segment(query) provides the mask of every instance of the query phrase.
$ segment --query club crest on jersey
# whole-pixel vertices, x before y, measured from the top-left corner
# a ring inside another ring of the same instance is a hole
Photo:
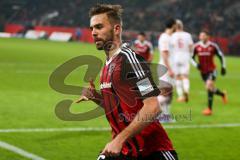
[[[114,62],[112,65],[111,63],[108,70],[108,74],[112,74],[116,65]]]
[[[111,88],[112,87],[112,83],[110,82],[104,82],[100,84],[100,89],[104,89]]]

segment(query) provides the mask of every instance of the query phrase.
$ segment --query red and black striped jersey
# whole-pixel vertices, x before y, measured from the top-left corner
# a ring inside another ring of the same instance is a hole
[[[194,45],[194,56],[197,55],[198,57],[199,62],[200,66],[200,71],[203,73],[208,73],[214,71],[216,68],[216,66],[214,62],[214,56],[216,55],[220,58],[222,66],[223,67],[225,67],[225,64],[222,51],[220,49],[216,43],[209,41],[205,44],[201,41],[200,41]]]
[[[151,54],[153,54],[153,47],[151,43],[152,42],[146,41],[148,40],[145,40],[142,42],[138,40],[135,40],[134,42],[134,46],[133,46],[136,53],[143,57],[147,62]]]
[[[107,119],[112,129],[112,138],[113,138],[129,125],[136,116],[138,112],[143,106],[143,100],[148,97],[157,96],[161,93],[153,81],[148,65],[142,57],[134,53],[134,51],[127,47],[121,47],[113,57],[108,61],[106,63],[102,71],[100,79],[100,84],[101,92],[104,102],[104,107]],[[161,125],[158,121],[154,121],[137,135],[129,140],[125,143],[122,150],[122,154],[136,157],[140,154],[143,155],[147,155],[151,153],[156,151],[169,150],[173,150],[172,144],[165,131]]]

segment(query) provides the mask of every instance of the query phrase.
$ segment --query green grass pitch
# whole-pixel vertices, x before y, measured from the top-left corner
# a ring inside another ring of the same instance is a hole
[[[55,68],[72,58],[81,55],[94,55],[104,60],[104,53],[96,50],[94,45],[74,42],[69,43],[53,42],[43,40],[7,39],[0,39],[0,130],[8,129],[31,128],[63,128],[108,127],[108,124],[104,116],[87,121],[63,121],[57,118],[54,111],[56,103],[64,99],[70,99],[74,100],[79,96],[73,95],[65,95],[57,92],[51,89],[48,82],[49,77]],[[94,160],[100,151],[111,138],[109,131],[87,131],[85,132],[36,132],[8,133],[0,132],[0,140],[15,146],[49,160]],[[216,84],[220,89],[228,90],[229,104],[223,105],[219,97],[214,96],[214,114],[209,117],[205,117],[200,113],[206,106],[206,93],[204,89],[204,85],[197,70],[192,67],[190,75],[191,86],[190,101],[188,104],[180,104],[176,102],[176,95],[172,105],[172,112],[176,115],[187,115],[191,112],[191,120],[180,120],[173,124],[168,124],[164,126],[193,125],[224,124],[240,124],[240,100],[239,95],[240,87],[240,59],[236,57],[226,57],[228,74],[224,77],[219,75]],[[172,140],[181,160],[237,160],[240,156],[239,148],[240,144],[240,127],[225,127],[213,128],[197,128],[167,129],[168,134]],[[86,67],[80,67],[71,73],[64,83],[79,86],[84,86],[88,84],[82,80],[86,71]],[[15,153],[0,147],[0,160],[23,160],[27,159]],[[81,104],[73,104],[71,110],[74,113],[84,112],[92,109],[96,106],[90,102],[85,102]],[[158,62],[158,52],[156,50],[153,61]],[[98,86],[98,79],[95,84]]]

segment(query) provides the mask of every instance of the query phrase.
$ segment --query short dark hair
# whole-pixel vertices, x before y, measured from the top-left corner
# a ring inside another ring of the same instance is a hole
[[[145,32],[141,31],[140,30],[139,35],[141,35],[145,37],[146,36]]]
[[[165,27],[168,28],[172,28],[174,24],[175,25],[176,24],[176,20],[172,18],[169,18],[165,23]]]
[[[203,31],[202,29],[200,33],[204,33],[209,36],[210,35],[209,30],[205,29],[203,29]]]
[[[89,16],[90,18],[95,15],[106,13],[108,17],[108,18],[112,24],[122,24],[122,14],[123,10],[121,5],[102,4],[98,4],[94,6],[90,9],[89,14]]]

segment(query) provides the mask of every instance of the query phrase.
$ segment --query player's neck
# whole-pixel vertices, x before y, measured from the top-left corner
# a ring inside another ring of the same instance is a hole
[[[112,48],[108,50],[105,50],[105,52],[107,59],[108,60],[113,57],[116,52],[117,52],[121,45],[121,42],[115,42],[111,45],[113,46],[109,48]]]
[[[170,29],[166,29],[165,32],[166,34],[171,35],[172,34],[172,30]]]
[[[183,32],[183,30],[181,29],[177,29],[176,32]]]
[[[202,40],[203,44],[207,44],[208,42],[208,40],[204,41],[203,42]]]

